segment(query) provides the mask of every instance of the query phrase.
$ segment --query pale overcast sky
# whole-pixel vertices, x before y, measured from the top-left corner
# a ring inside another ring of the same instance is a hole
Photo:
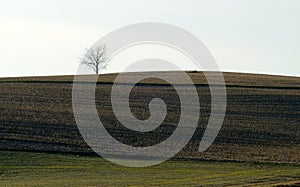
[[[88,0],[0,0],[0,77],[15,76],[46,75],[56,75],[75,74],[78,67],[78,57],[82,55],[85,48],[93,44],[104,35],[109,32],[126,25],[142,22],[161,22],[176,25],[185,29],[197,36],[208,48],[215,58],[222,71],[248,72],[300,76],[300,54],[299,50],[300,38],[300,0],[209,0],[205,1],[195,0]],[[115,67],[108,67],[112,73]]]

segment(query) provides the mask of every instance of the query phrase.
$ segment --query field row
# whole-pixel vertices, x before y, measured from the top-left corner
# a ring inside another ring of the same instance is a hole
[[[143,168],[136,168],[122,167],[111,163],[99,157],[80,156],[76,155],[55,154],[0,151],[0,186],[274,186],[286,184],[287,185],[300,185],[300,165],[272,164],[239,163],[225,162],[191,161],[168,161],[159,165]]]

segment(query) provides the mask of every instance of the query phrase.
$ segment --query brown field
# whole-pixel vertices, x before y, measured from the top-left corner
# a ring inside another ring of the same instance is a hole
[[[288,163],[300,163],[300,78],[296,77],[271,76],[267,75],[224,73],[227,86],[228,105],[224,124],[214,144],[205,153],[198,153],[197,149],[203,133],[206,127],[210,112],[210,95],[206,80],[201,73],[189,72],[190,76],[196,85],[201,105],[201,118],[196,133],[186,148],[177,155],[178,158],[196,158],[208,160],[242,161]],[[77,128],[72,111],[72,84],[73,76],[56,76],[48,77],[0,78],[0,150],[12,150],[93,154],[92,150],[84,142]],[[146,119],[149,115],[146,102],[157,96],[164,98],[168,102],[168,113],[163,125],[150,133],[138,133],[129,131],[123,127],[114,116],[110,102],[110,91],[115,75],[100,75],[96,93],[97,97],[96,103],[99,115],[109,132],[119,141],[136,146],[142,146],[153,145],[167,138],[174,130],[179,117],[178,106],[179,102],[177,94],[172,87],[154,79],[148,79],[133,89],[131,100],[132,111],[139,119]]]

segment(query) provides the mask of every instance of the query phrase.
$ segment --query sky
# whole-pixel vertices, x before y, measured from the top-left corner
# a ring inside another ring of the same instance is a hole
[[[142,22],[158,22],[172,24],[185,29],[201,40],[213,55],[222,71],[259,73],[295,76],[300,76],[300,35],[300,0],[209,0],[205,1],[197,0],[113,0],[25,0],[0,0],[0,77],[54,75],[64,75],[75,74],[79,65],[78,58],[83,55],[86,48],[92,45],[107,33],[124,26]],[[121,59],[113,61],[112,66],[108,66],[106,72],[118,72],[125,63],[123,57],[123,63]],[[156,56],[164,57],[163,51],[167,53],[168,49],[160,50],[145,46],[141,50],[148,51],[148,55],[156,53]],[[126,56],[132,57],[135,53],[129,51]],[[174,52],[173,59],[178,56]],[[181,63],[178,57],[176,63]]]

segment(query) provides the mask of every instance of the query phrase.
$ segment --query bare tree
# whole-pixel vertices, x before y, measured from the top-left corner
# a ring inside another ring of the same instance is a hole
[[[99,72],[101,69],[105,69],[107,65],[106,50],[107,49],[105,45],[97,45],[99,46],[94,46],[87,49],[83,57],[81,58],[80,59],[80,63],[87,66],[91,69],[97,74],[99,74]]]

